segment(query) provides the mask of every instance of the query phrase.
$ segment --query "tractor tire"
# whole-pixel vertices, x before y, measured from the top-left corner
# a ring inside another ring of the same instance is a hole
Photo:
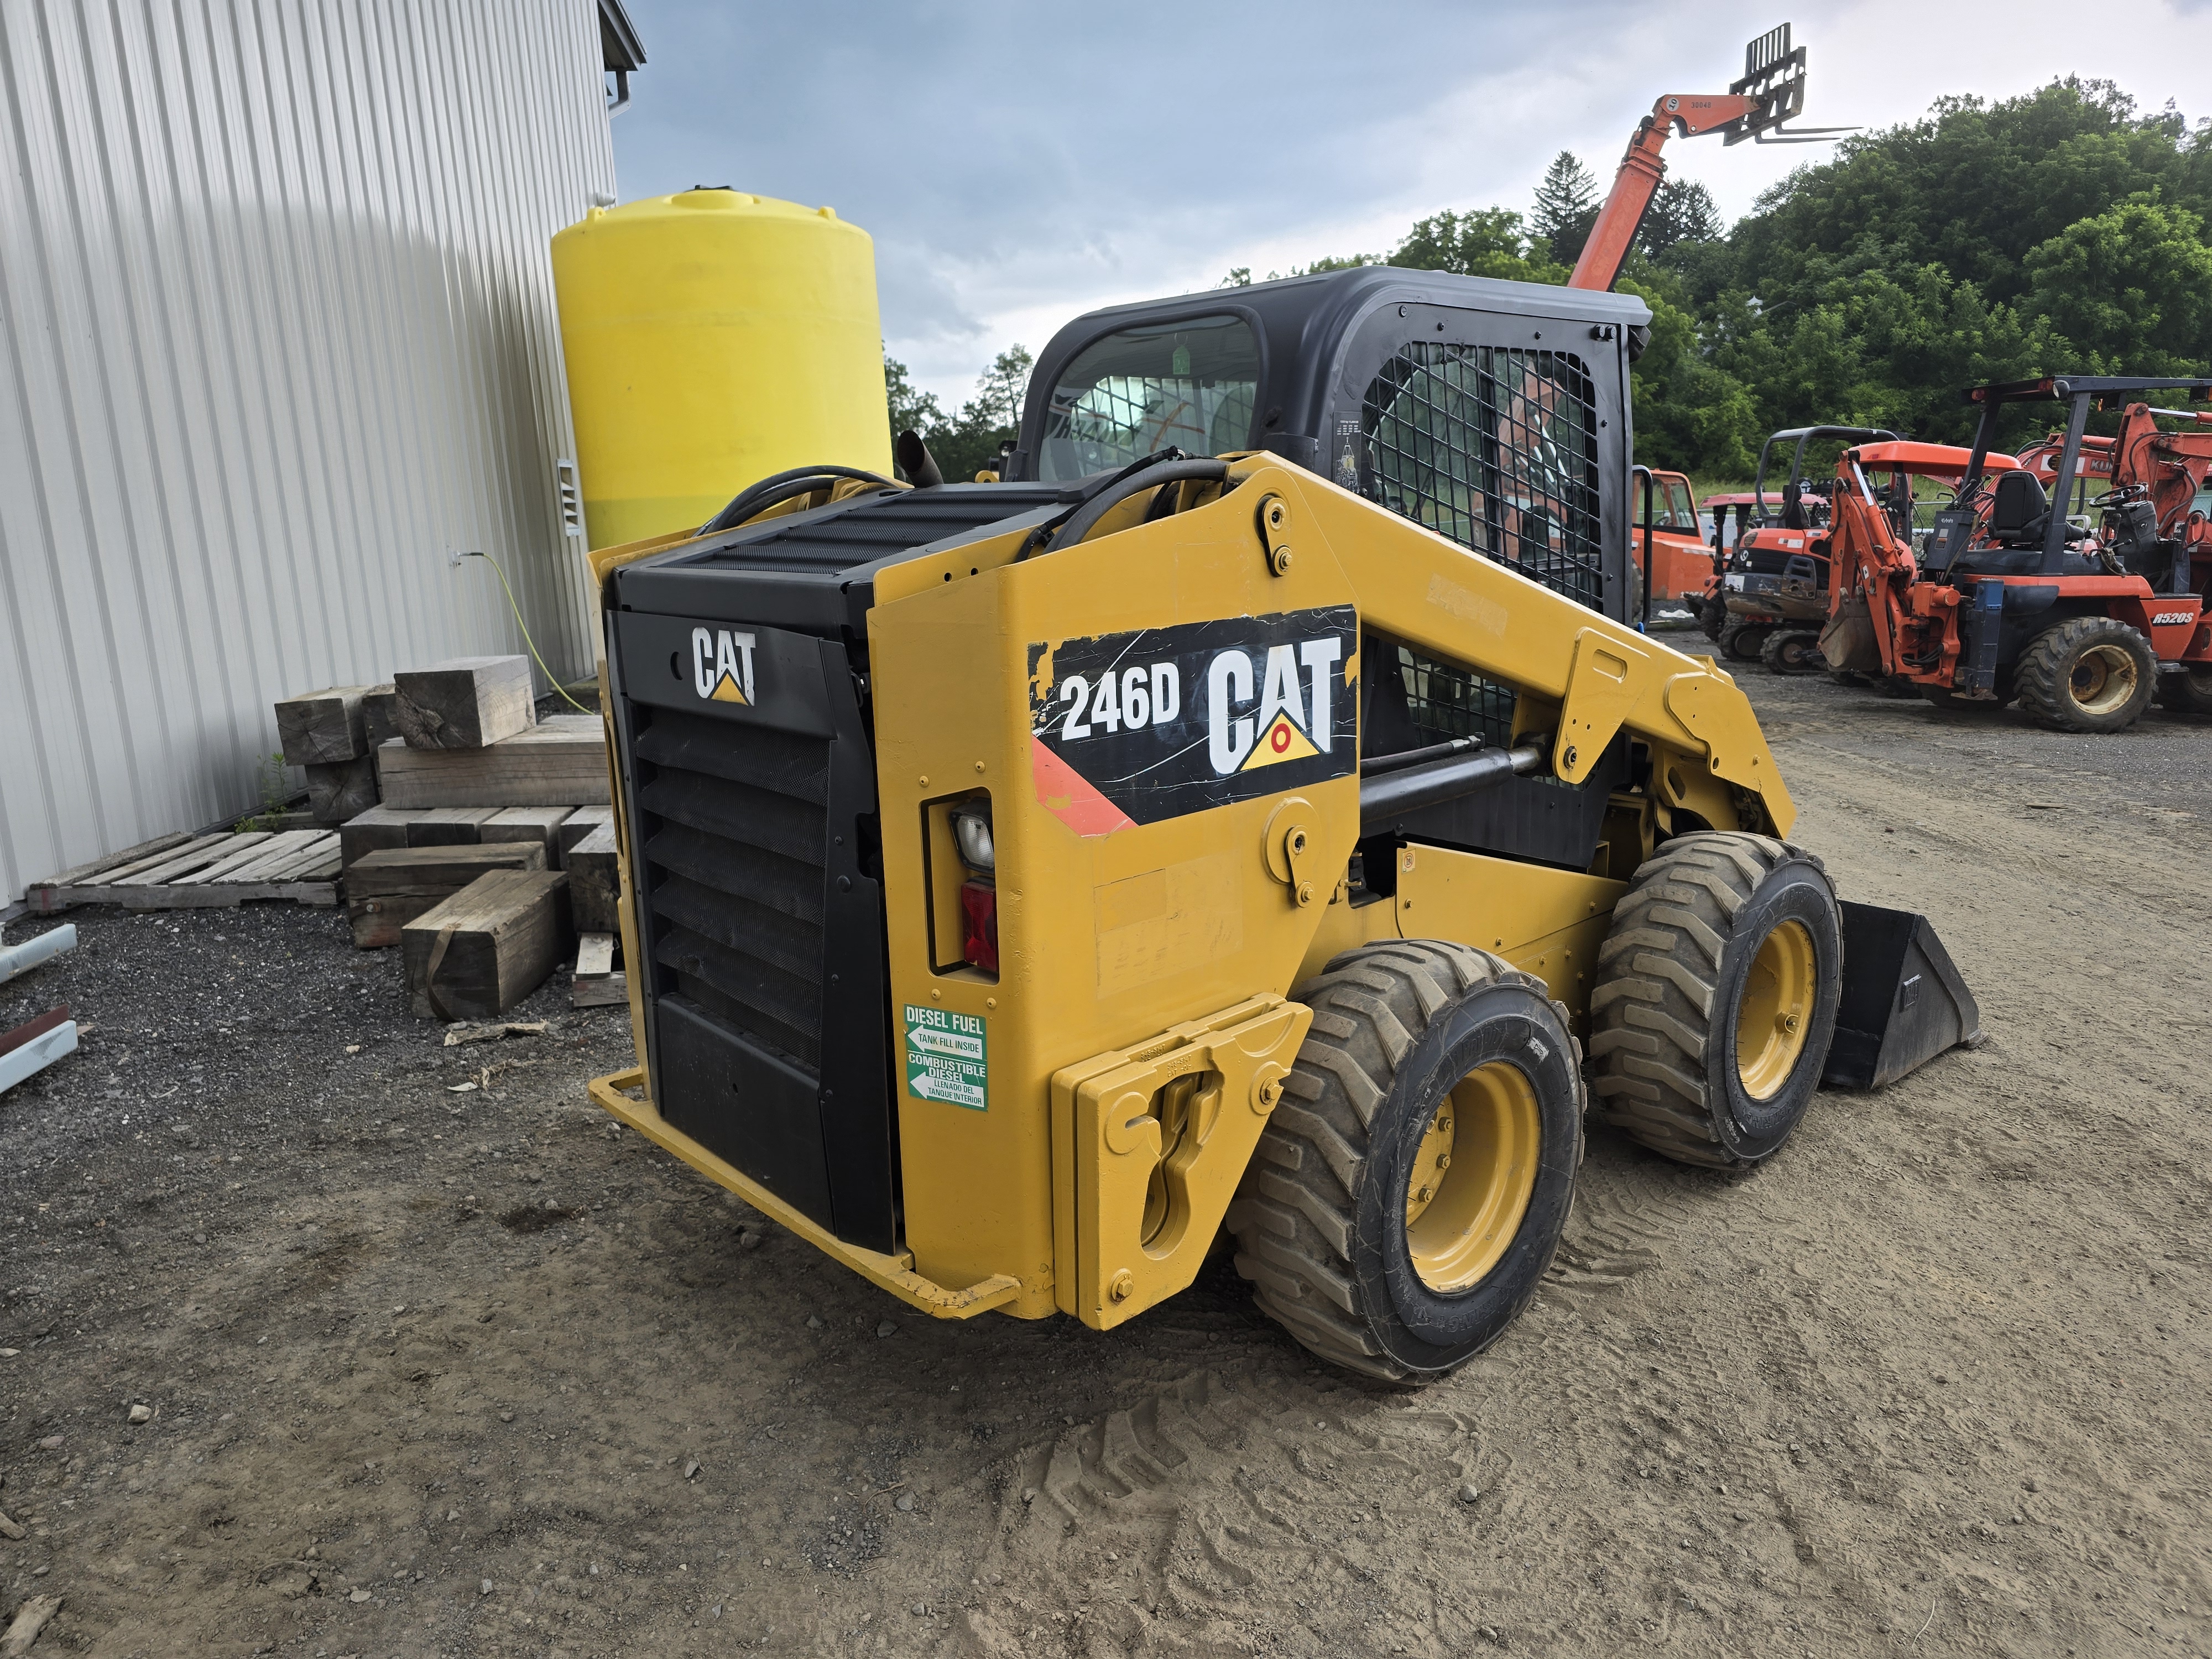
[[[2191,665],[2161,672],[2159,677],[2158,700],[2161,707],[2170,712],[2212,715],[2212,666]]]
[[[1631,889],[1615,908],[1590,999],[1592,1085],[1603,1118],[1647,1147],[1679,1162],[1724,1170],[1756,1164],[1779,1149],[1801,1119],[1820,1084],[1840,1000],[1843,951],[1839,908],[1820,860],[1793,845],[1762,836],[1729,832],[1676,836],[1638,871]]]
[[[2112,732],[2134,725],[2148,706],[2158,683],[2158,665],[2148,639],[2136,629],[2110,617],[2087,616],[2071,618],[2039,635],[2022,652],[2014,676],[2021,708],[2041,725],[2057,730],[2083,732]]]
[[[1706,597],[1698,608],[1699,626],[1707,636],[1717,641],[1726,628],[1728,614],[1724,595],[1716,592]]]
[[[1818,631],[1810,629],[1779,628],[1769,633],[1760,649],[1760,659],[1770,672],[1787,678],[1825,671],[1826,664],[1820,651]]]
[[[1765,640],[1772,627],[1771,623],[1733,623],[1723,627],[1718,636],[1718,642],[1723,657],[1731,660],[1747,662],[1759,660]]]
[[[1586,1094],[1567,1013],[1538,980],[1479,950],[1444,941],[1386,941],[1346,951],[1291,994],[1315,1011],[1311,1027],[1227,1215],[1239,1273],[1253,1284],[1257,1304],[1305,1348],[1330,1363],[1395,1383],[1421,1383],[1442,1376],[1495,1341],[1538,1290],[1565,1225],[1581,1158]]]

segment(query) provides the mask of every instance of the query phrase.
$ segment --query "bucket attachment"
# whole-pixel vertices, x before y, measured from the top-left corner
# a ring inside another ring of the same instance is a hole
[[[1917,914],[1844,901],[1840,902],[1844,941],[1844,979],[1836,1027],[1821,1079],[1824,1085],[1854,1090],[1878,1090],[1961,1043],[1978,1047],[1981,1037],[1978,1006],[1927,919]]]

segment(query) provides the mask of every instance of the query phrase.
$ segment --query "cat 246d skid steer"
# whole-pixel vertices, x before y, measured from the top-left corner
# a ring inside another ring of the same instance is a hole
[[[762,482],[699,532],[595,553],[625,896],[623,936],[641,1066],[591,1085],[603,1107],[890,1293],[939,1316],[1068,1315],[1109,1328],[1186,1288],[1224,1230],[1261,1304],[1315,1354],[1368,1374],[1410,1382],[1442,1375],[1495,1339],[1537,1289],[1570,1212],[1588,1107],[1665,1157],[1724,1169],[1757,1164],[1783,1146],[1822,1079],[1881,1083],[1977,1032],[1974,1004],[1921,918],[1838,902],[1818,858],[1789,842],[1794,808],[1748,703],[1727,674],[1628,627],[1629,347],[1649,315],[1634,297],[1369,268],[1092,314],[1066,329],[1041,360],[1019,440],[997,482],[940,483],[917,443],[901,447],[914,487],[830,465]]]

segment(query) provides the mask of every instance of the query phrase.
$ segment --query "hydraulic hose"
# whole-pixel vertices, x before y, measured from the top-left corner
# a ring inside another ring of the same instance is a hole
[[[1191,458],[1161,462],[1117,481],[1089,498],[1070,518],[1053,539],[1054,550],[1079,546],[1109,511],[1133,495],[1188,480],[1226,481],[1228,463],[1209,458]]]
[[[759,481],[738,495],[696,532],[702,536],[733,528],[781,501],[830,485],[840,479],[852,479],[896,489],[902,487],[894,481],[872,472],[834,464],[819,464],[791,470]]]

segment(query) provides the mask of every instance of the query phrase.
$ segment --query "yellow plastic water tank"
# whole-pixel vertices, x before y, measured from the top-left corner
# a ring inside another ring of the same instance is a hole
[[[891,462],[872,239],[833,213],[726,189],[698,189],[593,212],[553,238],[551,248],[588,541],[592,547],[616,545],[705,522],[743,488],[769,475],[814,462],[834,462],[890,475]]]

